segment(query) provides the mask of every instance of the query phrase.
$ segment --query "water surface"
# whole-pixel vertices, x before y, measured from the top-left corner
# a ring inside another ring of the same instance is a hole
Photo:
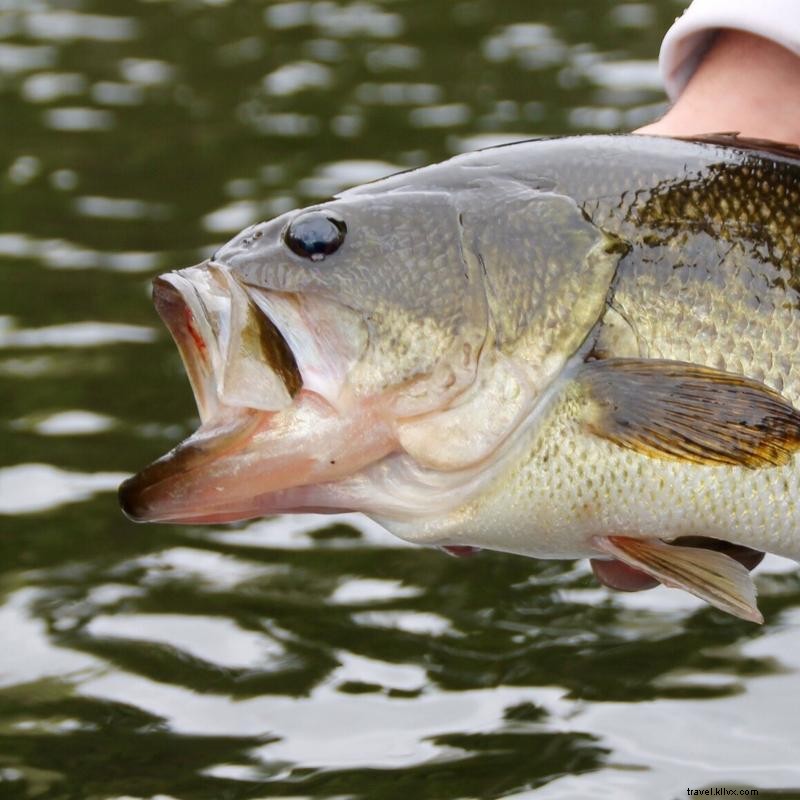
[[[758,573],[764,628],[735,620],[668,589],[626,597],[597,588],[584,563],[547,563],[494,554],[459,560],[404,545],[359,516],[279,518],[222,528],[134,526],[120,516],[113,491],[123,477],[164,451],[194,427],[194,406],[176,353],[147,299],[150,279],[160,271],[197,262],[239,228],[359,182],[487,144],[546,134],[630,129],[652,117],[664,104],[654,61],[661,35],[682,5],[672,2],[429,0],[256,2],[252,0],[0,0],[0,604],[0,797],[48,800],[326,798],[678,798],[690,787],[745,786],[787,791],[800,786],[800,579],[792,566],[773,558]]]

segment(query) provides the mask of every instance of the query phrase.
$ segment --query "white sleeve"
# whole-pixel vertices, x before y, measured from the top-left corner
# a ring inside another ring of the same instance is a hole
[[[688,82],[709,46],[716,31],[722,28],[730,28],[749,32],[771,40],[800,55],[800,0],[694,0],[681,17],[677,18],[662,42],[659,61],[662,78],[670,100],[676,99]]]

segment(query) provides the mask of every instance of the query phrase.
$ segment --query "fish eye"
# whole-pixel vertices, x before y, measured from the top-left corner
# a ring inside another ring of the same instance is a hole
[[[284,241],[291,251],[300,256],[316,262],[323,260],[326,256],[336,252],[343,242],[347,231],[345,222],[332,214],[318,211],[302,214],[292,220],[284,232]]]

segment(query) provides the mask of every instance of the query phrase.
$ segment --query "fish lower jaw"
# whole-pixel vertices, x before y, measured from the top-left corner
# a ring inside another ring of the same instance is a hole
[[[127,516],[138,522],[209,523],[239,521],[287,511],[332,512],[358,509],[327,500],[324,488],[356,473],[392,452],[397,443],[378,406],[363,406],[344,416],[317,394],[301,390],[289,407],[278,412],[230,408],[202,425],[192,436],[120,486],[120,501]]]

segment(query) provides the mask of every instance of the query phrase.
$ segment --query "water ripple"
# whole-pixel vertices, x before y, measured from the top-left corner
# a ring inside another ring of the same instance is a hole
[[[49,68],[55,65],[57,52],[54,47],[46,46],[35,46],[0,43],[0,73],[12,74],[29,72],[38,69]]]
[[[112,112],[84,107],[64,107],[46,110],[43,119],[46,126],[55,130],[64,131],[107,131],[115,126],[115,118]]]
[[[40,103],[49,103],[64,97],[79,95],[85,92],[87,85],[86,77],[78,73],[69,73],[41,72],[28,77],[23,83],[21,89],[23,97],[29,102]]]
[[[91,98],[100,105],[123,106],[138,105],[144,101],[144,93],[142,85],[109,81],[101,81],[91,86]]]
[[[263,635],[243,630],[227,619],[173,614],[155,614],[120,614],[95,616],[86,628],[87,633],[95,637],[116,639],[143,640],[177,649],[194,657],[222,667],[265,670],[270,668],[271,663],[285,656],[285,650],[278,642]]]
[[[50,11],[46,12],[35,12],[24,16],[24,26],[31,37],[38,39],[60,41],[82,39],[90,39],[98,41],[119,42],[134,39],[139,35],[140,29],[137,21],[132,18],[105,16],[66,11]]]
[[[300,180],[297,185],[300,194],[309,197],[325,198],[336,194],[344,189],[358,184],[370,182],[392,174],[401,170],[401,166],[378,160],[354,159],[320,165],[312,176]]]
[[[48,326],[39,328],[17,329],[13,327],[13,321],[7,317],[0,317],[0,348],[33,348],[44,347],[67,348],[79,348],[94,347],[123,342],[149,342],[154,340],[156,336],[155,330],[147,327],[115,323],[88,321]]]
[[[163,254],[142,252],[102,252],[74,243],[62,240],[40,240],[26,234],[18,233],[2,233],[0,237],[0,257],[32,259],[39,262],[44,266],[55,269],[105,269],[122,272],[152,272],[163,262]],[[68,183],[74,186],[73,180]]]
[[[146,86],[152,86],[167,83],[173,79],[175,72],[174,67],[165,61],[157,59],[125,58],[119,62],[119,71],[124,80],[130,83]]]
[[[0,687],[26,685],[51,679],[66,683],[88,673],[101,671],[103,666],[101,662],[74,650],[53,645],[48,636],[45,623],[33,613],[32,607],[37,596],[35,589],[26,588],[11,594],[0,607],[0,626],[15,646],[7,648],[0,663]]]
[[[50,510],[66,504],[80,502],[89,498],[98,492],[115,491],[121,481],[128,477],[127,473],[106,472],[98,473],[87,473],[71,472],[46,464],[21,464],[0,469],[0,514],[26,514]]]
[[[22,430],[28,430],[43,436],[80,436],[97,434],[105,432],[115,427],[116,421],[109,416],[81,410],[60,411],[46,416],[35,415],[15,420],[11,423],[12,427]]]
[[[135,526],[121,517],[113,494],[119,481],[193,431],[196,412],[181,363],[147,296],[148,280],[162,270],[193,263],[243,226],[384,175],[470,149],[573,130],[616,130],[643,124],[663,108],[655,61],[662,33],[677,12],[673,0],[576,0],[566,3],[394,0],[304,0],[261,3],[197,0],[104,3],[99,0],[0,0],[0,81],[7,125],[0,143],[5,207],[0,226],[0,453],[0,623],[10,644],[0,656],[0,796],[49,798],[368,798],[424,800],[671,796],[725,779],[791,791],[799,785],[795,733],[800,578],[794,565],[768,558],[755,576],[768,625],[758,628],[727,618],[674,589],[619,596],[597,586],[585,563],[537,562],[490,553],[460,560],[404,543],[361,515],[276,517],[228,526]]]
[[[92,196],[81,196],[74,199],[73,204],[77,213],[87,217],[113,219],[151,219],[162,220],[168,218],[170,214],[170,207],[161,203],[150,203],[131,198],[127,198]]]
[[[560,64],[565,58],[566,48],[549,25],[538,23],[514,23],[487,37],[483,45],[483,54],[489,61],[501,63],[513,60],[525,69],[541,69]]]
[[[376,5],[365,2],[357,2],[341,5],[323,0],[319,2],[298,2],[276,3],[265,10],[264,17],[266,24],[273,29],[282,30],[306,26],[313,26],[331,36],[344,37],[369,36],[381,38],[398,36],[403,32],[405,25],[402,17],[398,14],[385,11]]]
[[[332,70],[320,64],[309,61],[300,61],[284,65],[265,77],[262,84],[269,94],[277,96],[286,96],[310,89],[325,89],[331,86],[333,82],[333,74]]]

